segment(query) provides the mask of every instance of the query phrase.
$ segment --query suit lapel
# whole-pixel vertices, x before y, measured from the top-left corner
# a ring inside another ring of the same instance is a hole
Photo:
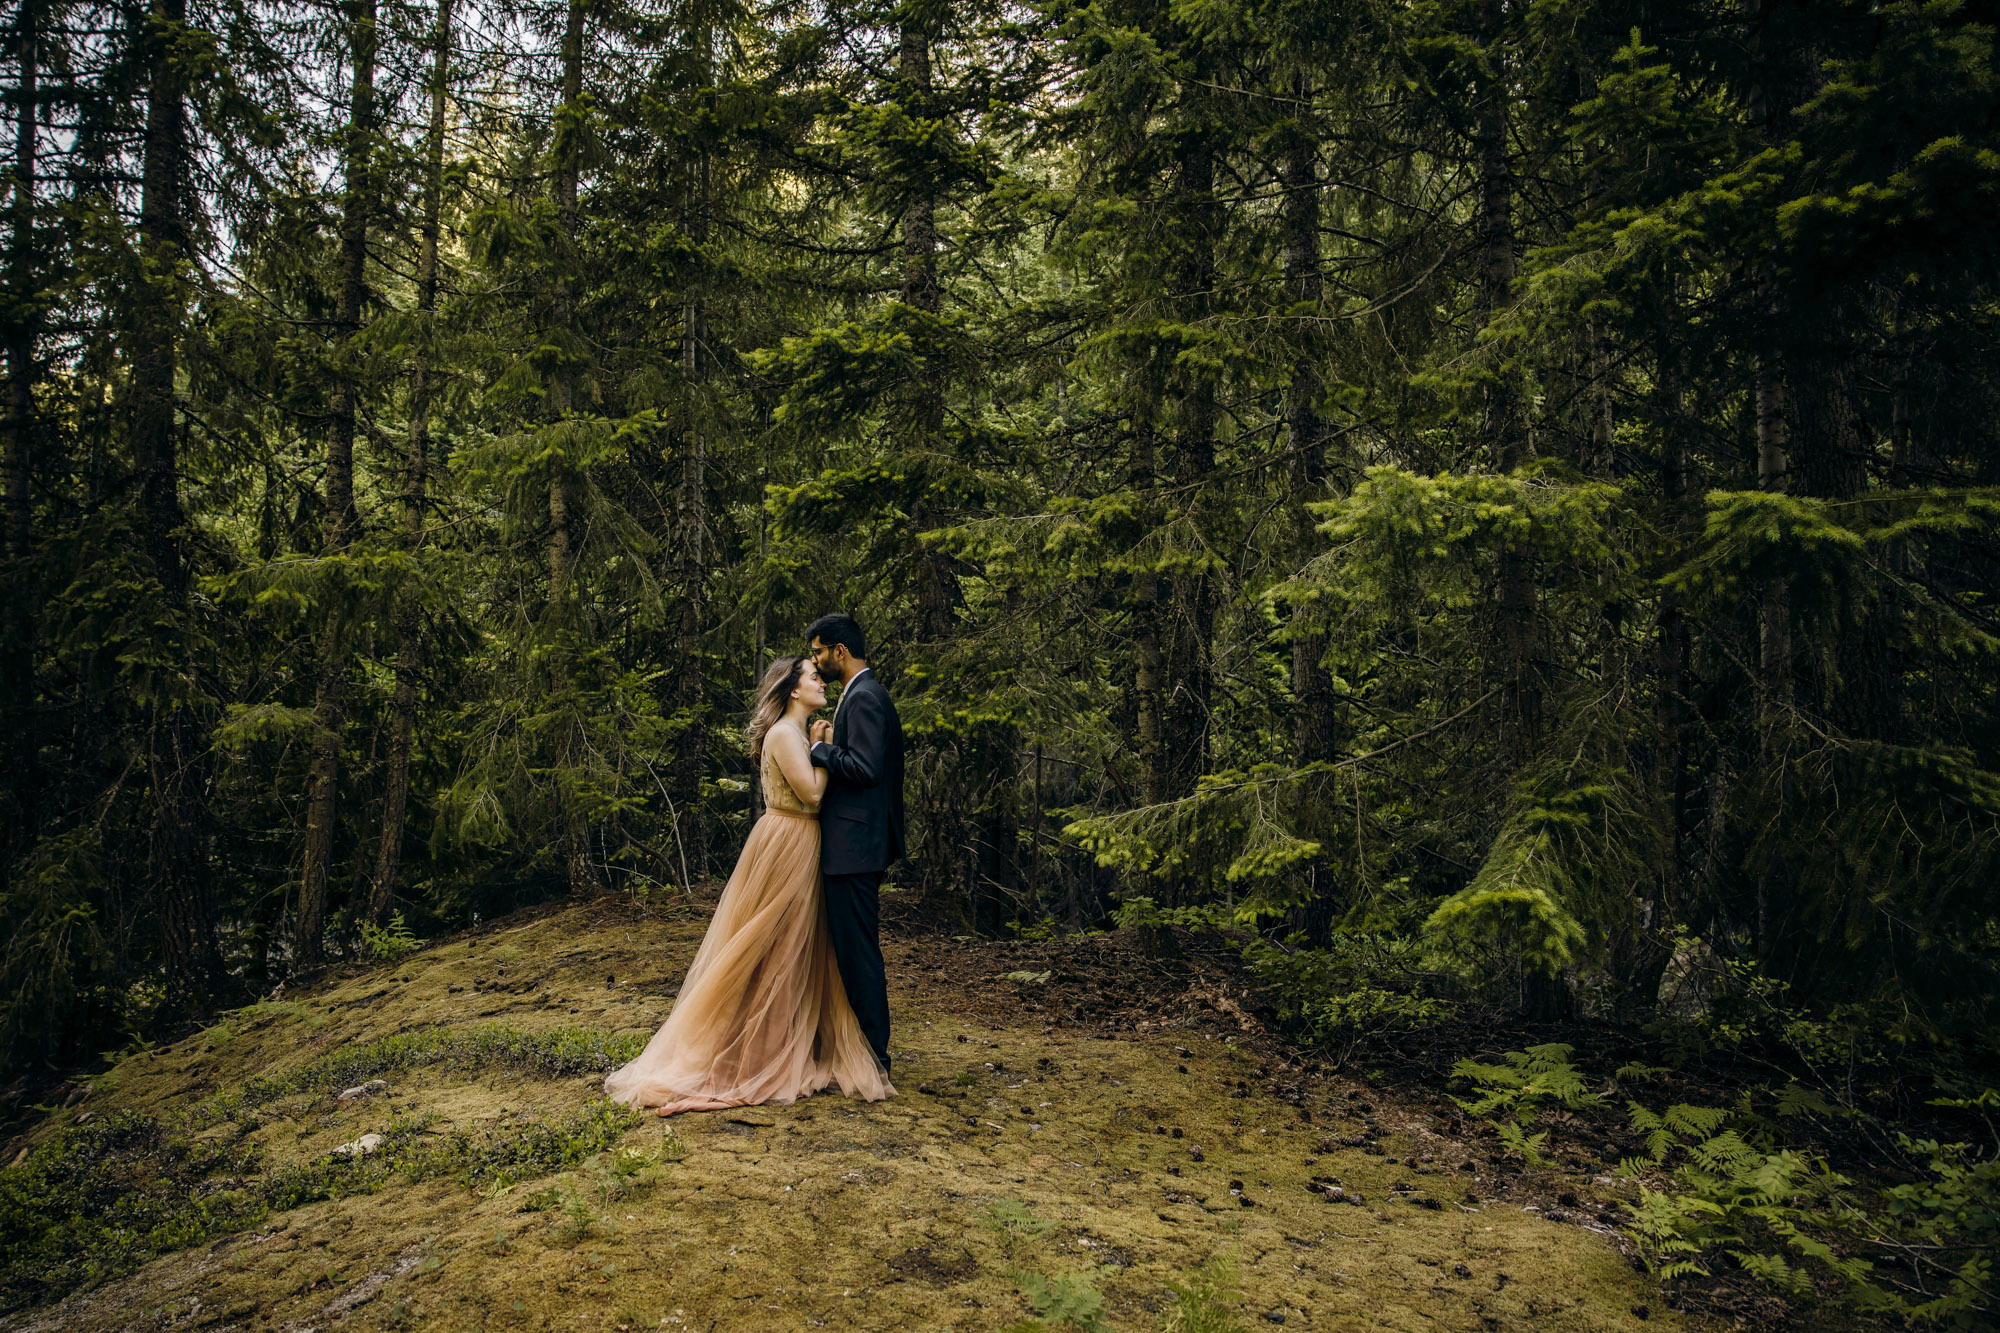
[[[864,671],[856,676],[843,690],[836,707],[834,722],[834,744],[844,744],[844,712],[847,701],[861,686],[864,678],[872,678],[872,671]]]

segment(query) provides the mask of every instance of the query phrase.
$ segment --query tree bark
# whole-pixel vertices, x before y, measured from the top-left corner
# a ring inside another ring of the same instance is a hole
[[[915,189],[905,201],[902,222],[903,277],[900,297],[902,304],[935,316],[942,306],[936,259],[937,240],[935,195],[928,187]],[[942,644],[952,632],[960,592],[949,555],[925,547],[917,552],[915,596],[918,640],[928,644]],[[916,6],[905,6],[900,28],[898,73],[901,97],[912,118],[932,115],[934,91],[930,35]],[[939,453],[944,419],[944,395],[933,377],[918,387],[913,413],[919,454]],[[912,509],[911,526],[916,533],[930,529],[938,519],[935,507],[921,494]]]
[[[1297,318],[1307,325],[1297,341],[1292,382],[1286,398],[1287,429],[1291,446],[1290,475],[1296,561],[1309,560],[1317,539],[1316,521],[1306,505],[1326,498],[1328,477],[1323,426],[1317,407],[1322,387],[1312,321],[1319,312],[1323,289],[1319,238],[1321,189],[1316,145],[1301,125],[1287,147],[1281,170],[1285,201],[1285,277]],[[1332,680],[1322,662],[1329,644],[1323,630],[1300,628],[1293,634],[1291,676],[1294,707],[1294,747],[1300,763],[1329,762],[1340,749],[1339,721]],[[1302,77],[1296,81],[1295,98],[1302,108],[1308,103],[1310,91]]]
[[[130,399],[138,487],[140,539],[155,573],[169,617],[178,620],[188,615],[188,581],[178,483],[175,380],[186,299],[182,269],[187,257],[184,189],[189,158],[186,74],[177,57],[178,36],[186,23],[185,0],[155,0],[149,15],[160,35],[152,56],[143,146],[140,242],[143,276],[134,289]],[[222,975],[207,864],[206,742],[191,700],[157,705],[149,732],[147,758],[155,804],[152,869],[164,967],[163,1018],[188,1018],[211,1011]]]
[[[1211,641],[1218,600],[1215,576],[1205,572],[1190,572],[1169,581],[1164,638],[1166,677],[1163,683],[1161,760],[1164,795],[1173,799],[1191,794],[1205,768],[1213,674]],[[1212,307],[1216,273],[1217,211],[1213,196],[1215,159],[1205,146],[1194,145],[1183,155],[1180,194],[1184,230],[1179,295],[1192,325],[1204,324]],[[1175,436],[1174,479],[1184,495],[1190,533],[1198,540],[1207,537],[1215,461],[1216,385],[1211,375],[1197,368],[1183,387]]]
[[[1132,628],[1134,659],[1135,727],[1140,765],[1141,803],[1154,805],[1164,797],[1162,694],[1163,655],[1161,623],[1161,577],[1155,570],[1143,569],[1134,574]],[[1134,422],[1128,473],[1130,487],[1141,505],[1151,509],[1156,476],[1155,430],[1149,416]]]
[[[413,360],[410,394],[412,407],[407,446],[403,533],[405,550],[414,562],[424,539],[428,476],[432,365],[443,189],[444,142],[452,44],[452,0],[438,0],[429,120],[426,144],[427,160],[417,279],[418,344]],[[406,584],[399,594],[396,615],[397,659],[381,838],[367,916],[378,925],[388,918],[400,866],[408,797],[410,753],[413,731],[419,621],[415,588]]]
[[[1485,64],[1479,96],[1475,146],[1478,181],[1481,256],[1480,295],[1483,318],[1490,325],[1509,304],[1516,271],[1511,172],[1506,143],[1509,93],[1502,0],[1486,0]],[[1540,734],[1542,693],[1537,670],[1537,602],[1534,559],[1525,545],[1501,551],[1496,580],[1498,635],[1503,677],[1503,748],[1511,765],[1520,766],[1532,753]],[[1514,369],[1502,363],[1486,384],[1482,427],[1489,465],[1500,475],[1510,474],[1530,460],[1521,391]]]
[[[581,128],[586,17],[583,0],[569,0],[561,51],[561,98],[554,186],[564,247],[556,287],[556,323],[569,333],[575,319],[574,267],[577,261],[581,164]],[[589,823],[580,805],[574,779],[582,750],[577,701],[569,698],[571,683],[563,646],[551,653],[551,689],[571,714],[557,730],[555,760],[563,861],[570,894],[583,897],[597,893],[603,886],[590,850]],[[573,569],[569,482],[566,462],[553,463],[549,480],[548,577],[551,632],[559,634],[573,630],[570,600]],[[554,420],[561,420],[574,402],[574,371],[566,366],[557,369],[548,390]]]
[[[701,798],[701,781],[706,765],[706,685],[702,647],[706,627],[709,413],[706,385],[710,368],[705,270],[698,270],[683,312],[682,365],[688,415],[680,460],[681,618],[676,686],[679,716],[688,724],[678,738],[675,771],[676,799],[689,816],[698,875],[708,877],[705,805]],[[694,162],[685,227],[692,246],[699,252],[709,243],[710,162],[705,150]],[[697,37],[703,64],[700,88],[710,86],[712,32],[705,26]]]
[[[370,222],[374,81],[376,46],[376,0],[355,0],[350,19],[352,77],[345,157],[345,187],[333,335],[334,377],[329,397],[324,492],[325,511],[322,558],[335,561],[346,552],[359,526],[354,504],[353,455],[358,389],[353,361],[364,293],[367,233]],[[323,936],[333,852],[347,666],[340,630],[341,613],[329,604],[319,639],[319,676],[315,699],[315,736],[309,768],[307,821],[298,914],[294,926],[293,957],[300,967],[311,967],[324,961]]]
[[[17,129],[12,190],[9,281],[15,313],[8,319],[5,339],[8,364],[8,392],[4,443],[0,443],[0,485],[4,485],[4,531],[6,552],[19,559],[28,555],[32,546],[31,460],[35,414],[33,400],[38,310],[30,295],[34,288],[35,177],[39,126],[39,25],[41,0],[22,0],[16,23],[16,46],[20,72],[16,98]]]

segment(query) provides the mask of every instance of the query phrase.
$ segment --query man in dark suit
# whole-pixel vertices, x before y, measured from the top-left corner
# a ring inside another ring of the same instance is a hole
[[[879,939],[879,890],[888,865],[903,856],[905,848],[903,735],[899,717],[885,689],[868,666],[866,636],[852,617],[837,612],[814,621],[807,631],[812,657],[822,679],[842,682],[834,721],[812,724],[810,762],[828,770],[829,782],[820,806],[821,862],[832,943],[843,984],[862,1031],[886,1073],[889,1067],[889,1020],[885,969]]]

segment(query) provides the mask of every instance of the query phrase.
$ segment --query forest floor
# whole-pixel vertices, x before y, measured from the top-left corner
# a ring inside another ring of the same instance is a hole
[[[1126,1333],[1163,1328],[1196,1267],[1235,1276],[1210,1306],[1243,1330],[1275,1325],[1314,1330],[1608,1330],[1690,1326],[1620,1248],[1613,1182],[1588,1152],[1559,1171],[1512,1175],[1445,1097],[1376,1069],[1318,1067],[1265,1028],[1227,951],[1147,959],[1123,933],[1029,943],[958,938],[885,898],[897,1098],[873,1106],[823,1094],[793,1105],[625,1122],[564,1160],[565,1128],[600,1092],[601,1073],[540,1075],[532,1063],[406,1062],[358,1097],[285,1080],[304,1065],[341,1071],[346,1051],[384,1051],[397,1033],[587,1046],[638,1042],[664,1018],[711,906],[698,894],[662,911],[613,902],[532,910],[432,944],[395,965],[345,968],[176,1043],[126,1060],[7,1149],[8,1159],[78,1121],[138,1112],[233,1149],[258,1172],[292,1168],[358,1191],[220,1225],[126,1274],[0,1319],[11,1330],[214,1328],[277,1333],[370,1329],[1005,1330],[1040,1312]],[[455,1134],[523,1167],[408,1180],[331,1152],[373,1132],[413,1145]]]

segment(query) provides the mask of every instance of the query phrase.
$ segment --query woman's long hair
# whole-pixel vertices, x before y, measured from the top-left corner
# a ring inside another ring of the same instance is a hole
[[[758,687],[746,730],[746,743],[755,768],[761,771],[761,759],[765,739],[771,727],[785,712],[805,666],[812,659],[805,655],[776,658],[767,669]]]

